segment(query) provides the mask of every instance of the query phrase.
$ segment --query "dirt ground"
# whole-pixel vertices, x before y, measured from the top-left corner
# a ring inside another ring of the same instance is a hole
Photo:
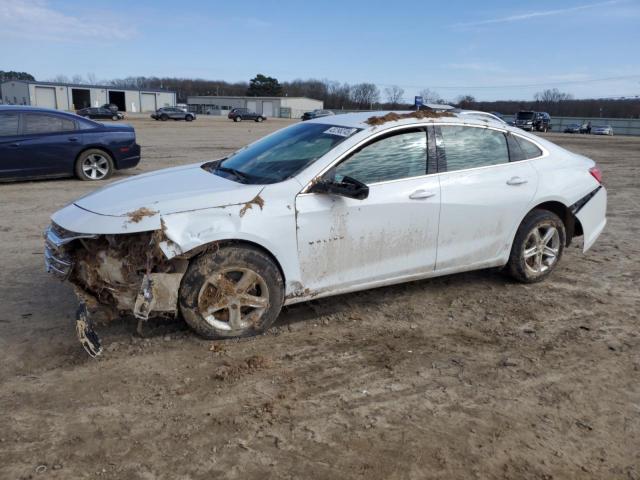
[[[75,339],[73,325],[75,299],[70,287],[43,273],[42,236],[49,214],[99,185],[70,180],[0,184],[0,479],[317,479],[471,479],[640,479],[640,243],[640,138],[548,134],[554,142],[595,159],[602,168],[609,195],[608,227],[592,250],[584,256],[576,243],[568,249],[558,270],[544,284],[518,285],[496,271],[481,271],[319,300],[287,308],[268,335],[246,341],[208,342],[193,335],[181,321],[150,323],[144,339],[135,334],[135,321],[127,318],[98,329],[107,350],[97,361],[88,357]],[[223,119],[202,118],[192,123],[133,119],[144,154],[138,169],[115,175],[114,180],[163,167],[219,157],[283,125],[285,121],[231,123]]]

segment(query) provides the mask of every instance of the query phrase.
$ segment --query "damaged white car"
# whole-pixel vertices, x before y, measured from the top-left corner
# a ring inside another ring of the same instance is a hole
[[[198,334],[211,339],[253,335],[265,331],[277,318],[282,306],[305,300],[418,279],[490,267],[501,267],[523,283],[541,281],[556,268],[564,249],[574,237],[582,236],[585,251],[591,247],[606,224],[606,194],[595,162],[504,123],[468,115],[419,111],[411,113],[348,114],[320,118],[282,129],[221,160],[162,170],[113,183],[56,212],[45,234],[47,271],[73,284],[80,302],[76,331],[91,356],[102,350],[90,319],[97,311],[112,317],[131,314],[143,321],[151,316],[180,315]]]

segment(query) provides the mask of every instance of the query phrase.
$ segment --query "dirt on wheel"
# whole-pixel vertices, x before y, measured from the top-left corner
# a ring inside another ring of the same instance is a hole
[[[266,335],[242,341],[203,341],[178,321],[149,321],[139,337],[134,318],[120,319],[98,329],[106,349],[99,359],[88,358],[75,339],[73,321],[76,302],[70,286],[53,280],[43,271],[42,234],[52,212],[106,182],[87,183],[72,179],[0,185],[0,282],[2,286],[0,319],[0,478],[5,479],[281,479],[421,479],[426,478],[459,479],[640,479],[640,243],[640,138],[547,134],[543,136],[599,162],[609,196],[608,227],[590,252],[583,256],[578,242],[566,249],[558,269],[541,284],[517,284],[498,271],[480,271],[317,300],[286,308]],[[114,173],[114,181],[145,171],[219,157],[288,123],[280,120],[239,123],[203,116],[196,122],[162,122],[132,117],[144,156],[138,169]]]

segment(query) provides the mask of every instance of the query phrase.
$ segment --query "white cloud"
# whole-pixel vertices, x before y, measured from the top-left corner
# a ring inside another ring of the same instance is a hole
[[[610,0],[608,1],[560,9],[554,9],[541,11],[537,11],[521,14],[476,21],[459,23],[451,25],[455,27],[467,27],[487,25],[499,23],[508,23],[528,20],[535,18],[570,14],[578,11],[600,7],[605,7],[621,3],[621,0]]]
[[[0,0],[0,7],[0,38],[17,38],[41,41],[52,41],[61,42],[126,40],[135,35],[135,29],[122,27],[111,21],[100,18],[92,18],[69,15],[51,8],[46,0]]]

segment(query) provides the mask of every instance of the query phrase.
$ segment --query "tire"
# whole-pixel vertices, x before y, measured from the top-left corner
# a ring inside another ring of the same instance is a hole
[[[190,122],[194,120],[193,116],[189,115],[188,115],[185,117],[185,121]]]
[[[116,121],[120,119],[119,118],[117,115],[113,115],[112,118],[112,120]]]
[[[160,118],[161,121],[167,121],[169,117],[167,116],[169,115],[163,114],[162,114]]]
[[[78,157],[75,164],[75,173],[78,178],[85,181],[91,181],[104,180],[108,178],[113,174],[114,168],[114,162],[110,155],[104,151],[99,149],[90,149],[81,153]]]
[[[202,337],[209,339],[217,339],[252,336],[265,332],[278,317],[284,301],[284,282],[279,270],[270,257],[258,249],[246,246],[226,246],[212,253],[205,253],[191,260],[190,264],[182,280],[179,292],[179,301],[180,311],[187,324]]]
[[[234,119],[235,122],[239,122],[243,120],[242,119],[240,116],[236,116]]]
[[[265,119],[263,117],[259,116],[258,116],[255,121],[257,122],[261,122]]]
[[[557,266],[562,256],[566,242],[566,232],[564,224],[557,215],[547,210],[535,209],[527,214],[517,231],[512,247],[506,269],[513,278],[524,283],[533,283],[541,281],[550,275]],[[547,234],[550,238],[545,241]]]

